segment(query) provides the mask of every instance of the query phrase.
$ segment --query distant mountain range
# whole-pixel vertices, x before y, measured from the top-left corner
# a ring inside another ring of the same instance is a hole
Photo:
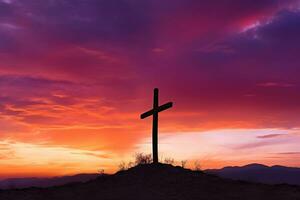
[[[271,184],[283,184],[300,185],[300,168],[285,167],[277,165],[270,167],[264,165],[258,164],[250,164],[245,166],[239,167],[225,167],[221,169],[215,169],[205,170],[206,173],[214,174],[219,176],[223,178],[228,178],[236,180],[242,180],[251,182]]]
[[[80,174],[72,176],[67,176],[48,178],[13,178],[7,179],[0,181],[0,189],[13,189],[20,188],[37,187],[44,188],[53,186],[57,186],[64,185],[69,183],[84,182],[95,179],[100,175],[98,174]]]

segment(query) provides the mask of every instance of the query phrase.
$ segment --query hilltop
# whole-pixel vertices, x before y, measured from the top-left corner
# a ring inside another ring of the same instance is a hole
[[[166,199],[179,200],[197,199],[204,200],[236,200],[240,199],[247,200],[264,200],[269,199],[280,200],[284,199],[293,200],[300,199],[300,187],[287,185],[270,185],[231,180],[220,178],[214,175],[210,175],[200,171],[194,171],[165,164],[160,164],[156,165],[150,164],[145,165],[139,165],[124,171],[119,172],[113,175],[109,175],[101,176],[94,180],[84,183],[77,183],[48,188],[34,188],[14,190],[0,191],[0,199],[7,200],[85,200],[128,199],[132,200],[137,199],[155,199],[168,200]]]

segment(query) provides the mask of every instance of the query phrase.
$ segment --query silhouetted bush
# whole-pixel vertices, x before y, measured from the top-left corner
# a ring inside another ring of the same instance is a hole
[[[135,165],[135,163],[131,161],[129,163],[128,161],[127,167],[128,169],[134,167]]]
[[[152,163],[152,155],[150,154],[137,153],[135,156],[135,163],[136,165],[143,164],[148,164]]]
[[[187,164],[187,160],[182,160],[181,163],[181,167],[184,168],[185,168],[186,164]]]
[[[105,170],[104,169],[100,169],[99,168],[98,173],[100,176],[105,175]]]
[[[123,171],[128,169],[128,168],[125,162],[123,160],[119,165],[118,167],[119,171]]]
[[[201,166],[199,161],[197,159],[194,163],[194,170],[196,171],[200,171],[201,170]]]
[[[174,164],[174,159],[172,158],[165,158],[164,161],[164,163],[172,165]]]

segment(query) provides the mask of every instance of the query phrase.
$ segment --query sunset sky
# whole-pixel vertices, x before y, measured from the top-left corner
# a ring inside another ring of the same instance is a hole
[[[300,166],[300,0],[294,0],[39,0],[0,0],[0,177],[54,176],[81,173],[93,173],[100,169],[113,173],[122,161],[129,161],[136,152],[151,153],[151,119],[140,120],[139,115],[152,107],[153,87],[160,88],[160,103],[174,101],[174,107],[160,114],[159,129],[159,151],[161,157],[171,157],[177,160],[189,160],[191,168],[195,160],[199,160],[203,168],[218,168],[231,165],[242,165],[255,162],[270,165]]]

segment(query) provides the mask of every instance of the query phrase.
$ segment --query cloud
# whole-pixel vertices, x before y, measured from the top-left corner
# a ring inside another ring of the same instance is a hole
[[[12,0],[2,0],[0,1],[7,4],[10,4],[14,1]]]
[[[285,135],[286,134],[269,134],[267,135],[257,136],[257,138],[264,139],[266,139],[278,137]]]
[[[255,142],[241,145],[235,148],[238,149],[242,150],[249,149],[259,148],[261,147],[270,146],[274,145],[274,142],[266,141],[263,141],[259,142]]]
[[[70,148],[59,146],[54,146],[43,144],[34,144],[11,141],[5,140],[1,142],[1,146],[4,146],[8,149],[0,149],[0,155],[1,171],[0,176],[4,176],[3,175],[4,170],[7,174],[14,176],[18,174],[22,174],[24,176],[36,175],[41,176],[41,173],[45,173],[51,174],[55,172],[55,170],[62,168],[62,165],[64,165],[63,169],[60,173],[60,175],[64,175],[72,173],[78,173],[81,169],[87,172],[91,172],[96,171],[100,162],[101,167],[106,169],[112,166],[102,163],[108,159],[113,159],[114,155],[111,153],[109,153],[109,157],[105,156],[109,152],[99,151],[92,151],[84,150],[76,148]],[[20,170],[21,165],[24,170]],[[10,168],[6,167],[10,164]],[[80,165],[78,164],[83,163]]]
[[[300,155],[300,152],[280,152],[282,153],[277,153],[280,155]]]
[[[269,82],[264,82],[266,83],[261,83],[257,84],[258,86],[265,87],[292,87],[296,85],[288,83],[283,83]]]
[[[15,83],[27,86],[27,91],[34,87],[47,88],[44,93],[57,87],[66,87],[68,95],[64,98],[47,97],[47,101],[53,101],[59,105],[76,104],[75,92],[84,96],[103,97],[113,104],[113,99],[123,99],[125,102],[145,98],[146,91],[151,91],[154,85],[159,86],[169,96],[177,100],[180,105],[186,105],[184,109],[189,110],[193,109],[202,110],[207,113],[206,120],[215,117],[228,115],[229,122],[241,120],[245,122],[255,120],[256,110],[260,110],[264,116],[271,112],[263,121],[267,123],[283,123],[276,126],[290,126],[291,124],[280,119],[270,119],[275,113],[279,105],[288,110],[298,109],[296,103],[300,98],[296,90],[297,81],[296,63],[290,63],[286,53],[282,51],[281,44],[290,50],[297,47],[290,48],[285,43],[291,41],[285,35],[290,35],[288,30],[297,29],[298,13],[290,9],[296,1],[282,1],[264,0],[255,4],[251,1],[238,2],[218,1],[201,2],[190,0],[166,2],[156,1],[133,2],[123,1],[92,1],[88,3],[80,1],[45,1],[38,3],[31,1],[15,1],[8,5],[14,12],[6,15],[6,22],[23,28],[11,36],[13,42],[17,42],[16,46],[6,46],[15,50],[14,54],[2,55],[1,73],[37,77],[41,77],[45,80],[66,80],[75,84],[68,86],[64,83],[53,85],[32,80]],[[283,90],[265,92],[253,87],[257,82],[269,86],[279,87]],[[260,26],[252,26],[244,32],[239,31],[258,21]],[[163,53],[153,55],[153,49],[164,49]],[[237,112],[241,109],[249,111],[249,116]],[[20,16],[25,20],[21,23],[13,19]],[[244,93],[253,94],[252,98],[245,98]],[[218,13],[219,18],[214,17],[211,13]],[[26,95],[20,89],[14,91]],[[43,94],[42,90],[32,96]],[[274,58],[282,60],[278,62],[274,62]],[[225,109],[231,107],[232,113]],[[287,69],[283,64],[289,63]],[[293,80],[287,80],[283,77],[288,77]],[[271,98],[277,100],[270,103]],[[82,83],[91,85],[86,87]],[[282,76],[283,70],[286,76]]]

